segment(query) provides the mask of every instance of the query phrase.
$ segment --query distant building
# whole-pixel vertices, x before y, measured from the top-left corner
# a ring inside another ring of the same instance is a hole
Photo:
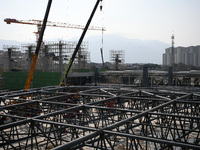
[[[4,67],[3,66],[3,50],[0,50],[0,68]]]
[[[172,62],[174,62],[176,64],[182,63],[186,65],[191,65],[196,67],[200,67],[200,46],[192,46],[188,47],[180,47],[174,48],[174,57],[172,57],[172,49],[171,47],[166,49],[165,48],[165,53],[163,55],[163,66],[172,66]],[[172,60],[170,59],[174,58],[174,60]]]

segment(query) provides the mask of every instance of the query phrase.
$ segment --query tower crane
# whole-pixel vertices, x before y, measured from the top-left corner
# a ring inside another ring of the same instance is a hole
[[[32,57],[32,61],[29,72],[24,89],[26,89],[25,90],[30,88],[31,82],[33,78],[33,75],[35,68],[39,52],[42,40],[46,26],[61,27],[68,28],[83,29],[83,32],[79,40],[71,59],[70,60],[66,69],[66,71],[64,75],[63,76],[67,75],[70,69],[77,52],[80,47],[82,41],[84,37],[87,30],[98,30],[105,31],[105,29],[104,28],[94,27],[89,27],[90,23],[98,5],[101,0],[97,0],[97,1],[90,17],[86,25],[86,26],[77,25],[73,25],[64,23],[59,23],[47,21],[51,5],[52,1],[53,0],[49,0],[47,6],[45,14],[43,21],[37,20],[32,20],[26,21],[14,19],[7,18],[3,20],[8,24],[15,23],[34,25],[37,25],[38,27],[38,34],[36,35],[40,35],[38,37],[37,44],[35,52]],[[61,83],[63,79],[64,78],[62,78]],[[100,9],[102,9],[101,6]]]
[[[36,34],[36,39],[38,42],[40,32],[41,32],[42,25],[43,21],[41,20],[34,20],[36,19],[28,20],[19,20],[11,18],[8,18],[4,19],[4,23],[5,22],[8,24],[15,23],[22,24],[33,25],[37,25],[37,32],[33,32]],[[76,29],[80,29],[84,30],[85,26],[81,25],[72,24],[66,23],[57,22],[47,21],[46,26],[54,27],[69,28]],[[89,30],[94,30],[105,31],[105,28],[103,27],[90,26],[88,29]]]

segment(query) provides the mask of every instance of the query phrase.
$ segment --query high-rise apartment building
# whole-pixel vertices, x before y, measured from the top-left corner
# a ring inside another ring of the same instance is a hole
[[[174,57],[172,54],[172,49],[171,47],[166,49],[165,48],[165,53],[163,55],[163,66],[172,66],[172,62],[174,62],[176,64],[182,63],[186,65],[191,65],[196,67],[200,67],[200,46],[192,46],[188,47],[178,47],[174,48]],[[175,60],[172,60],[173,59]]]

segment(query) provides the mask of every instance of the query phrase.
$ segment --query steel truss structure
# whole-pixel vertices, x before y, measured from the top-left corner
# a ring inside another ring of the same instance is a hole
[[[176,88],[176,89],[160,87],[155,89],[142,88],[138,89],[115,86],[111,87],[101,86],[72,86],[66,87],[52,86],[35,89],[17,91],[6,93],[0,93],[0,99],[1,103],[0,112],[0,148],[3,149],[102,149],[120,149],[129,150],[136,149],[140,150],[155,149],[200,149],[200,95],[197,89]]]

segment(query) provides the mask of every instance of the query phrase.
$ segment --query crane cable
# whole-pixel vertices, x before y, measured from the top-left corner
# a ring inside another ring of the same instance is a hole
[[[102,37],[101,44],[102,44],[100,49],[102,61],[103,66],[104,66],[104,62],[103,53],[103,38],[104,36],[103,31],[104,25],[103,27],[104,18],[104,11],[101,10],[103,9],[103,2],[101,1],[100,7],[100,11],[101,11],[103,12],[102,15],[103,13],[102,18]]]
[[[66,21],[68,24],[69,18],[69,0],[66,0],[66,8],[67,6],[66,11]],[[67,29],[66,27],[66,39],[70,38],[69,37],[68,34],[69,34],[68,30],[69,31],[68,27]]]
[[[89,18],[83,31],[79,40],[73,53],[71,58],[70,59],[70,60],[64,73],[60,81],[59,87],[60,85],[61,87],[62,82],[63,84],[64,78],[67,78],[71,67],[74,60],[79,49],[82,42],[87,31],[90,24],[95,13],[100,1],[103,1],[101,0],[97,0],[95,5]]]

